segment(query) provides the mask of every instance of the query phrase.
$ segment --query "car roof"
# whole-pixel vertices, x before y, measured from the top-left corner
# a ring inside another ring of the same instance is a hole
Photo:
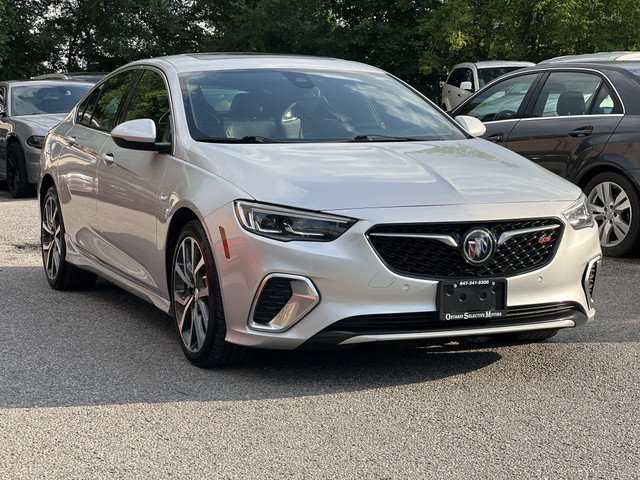
[[[470,60],[470,61],[458,63],[451,69],[462,66],[475,65],[478,69],[485,68],[493,68],[500,67],[519,66],[523,67],[532,66],[536,64],[528,61],[514,60]]]
[[[187,72],[213,70],[231,70],[277,68],[328,69],[335,70],[385,73],[381,70],[372,66],[357,62],[332,58],[295,55],[261,54],[245,53],[196,53],[153,58],[130,63],[126,66],[139,65],[163,65],[170,64],[178,72]]]
[[[19,86],[29,85],[30,86],[48,86],[65,85],[74,86],[86,84],[91,85],[93,84],[90,82],[85,82],[74,80],[52,79],[28,79],[24,80],[11,80],[2,82],[2,83],[12,87]]]
[[[597,62],[630,61],[640,61],[640,52],[624,51],[619,51],[617,52],[599,52],[588,54],[562,56],[551,58],[540,62],[540,64],[569,63]]]

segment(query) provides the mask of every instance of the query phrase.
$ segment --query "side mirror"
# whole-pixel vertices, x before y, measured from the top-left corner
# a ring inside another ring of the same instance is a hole
[[[156,127],[154,121],[150,119],[137,119],[124,122],[114,128],[110,134],[114,141],[118,147],[136,150],[149,151],[154,151],[162,153],[167,153],[171,151],[171,143],[162,143],[156,142]]]
[[[473,87],[472,82],[468,81],[462,81],[460,85],[460,89],[465,90],[471,92],[473,92]]]
[[[486,131],[486,127],[481,121],[474,117],[464,115],[460,115],[455,117],[455,121],[464,129],[471,135],[475,137],[479,137],[483,135]]]

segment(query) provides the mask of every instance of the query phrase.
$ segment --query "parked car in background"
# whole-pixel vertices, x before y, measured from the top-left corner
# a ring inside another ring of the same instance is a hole
[[[57,79],[62,80],[73,80],[92,83],[96,83],[102,79],[106,74],[108,72],[62,72],[60,73],[51,73],[39,75],[31,78],[34,79],[46,79],[53,80]]]
[[[452,69],[447,79],[443,84],[441,98],[441,105],[443,110],[448,111],[454,108],[470,95],[486,85],[496,78],[500,76],[518,69],[535,65],[534,63],[523,61],[489,60],[487,61],[473,61],[456,64]]]
[[[44,137],[48,130],[60,122],[92,86],[92,84],[73,81],[31,80],[0,82],[0,179],[7,179],[9,193],[16,198],[35,194],[35,187],[39,174],[39,158]]]
[[[138,61],[116,70],[94,88],[45,139],[39,188],[42,224],[42,252],[46,278],[54,290],[89,286],[97,273],[173,314],[183,353],[196,365],[209,366],[236,362],[249,346],[282,349],[355,344],[364,342],[502,334],[516,341],[542,340],[562,328],[584,325],[595,313],[591,297],[601,255],[595,224],[579,188],[505,149],[473,137],[460,126],[481,135],[483,124],[472,117],[458,117],[458,124],[427,99],[382,70],[359,63],[314,57],[211,54],[194,54]]]
[[[487,129],[484,137],[510,149],[580,186],[587,195],[591,210],[599,226],[600,241],[605,255],[620,256],[636,252],[640,244],[640,81],[640,61],[619,61],[608,59],[604,62],[550,62],[509,74],[488,85],[452,111],[452,115],[470,115],[483,121]]]

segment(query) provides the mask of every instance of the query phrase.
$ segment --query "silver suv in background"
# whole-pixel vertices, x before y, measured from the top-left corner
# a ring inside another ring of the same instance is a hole
[[[16,198],[34,195],[39,173],[39,158],[44,137],[49,130],[60,122],[94,84],[75,81],[31,80],[22,81],[9,81],[0,83],[0,180],[6,179],[10,194]]]
[[[492,60],[490,61],[473,61],[456,64],[452,69],[447,79],[443,84],[441,98],[441,105],[443,110],[450,111],[462,102],[467,97],[498,77],[518,69],[536,65],[532,62],[522,61]]]

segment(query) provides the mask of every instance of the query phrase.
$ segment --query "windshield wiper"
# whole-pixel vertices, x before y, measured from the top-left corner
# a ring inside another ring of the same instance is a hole
[[[198,137],[195,139],[196,141],[213,143],[280,143],[282,141],[263,136],[245,136],[240,138],[216,137]]]
[[[426,139],[424,139],[409,137],[392,136],[379,134],[365,134],[361,135],[357,135],[348,141],[355,142],[364,142],[387,141],[422,141]]]

